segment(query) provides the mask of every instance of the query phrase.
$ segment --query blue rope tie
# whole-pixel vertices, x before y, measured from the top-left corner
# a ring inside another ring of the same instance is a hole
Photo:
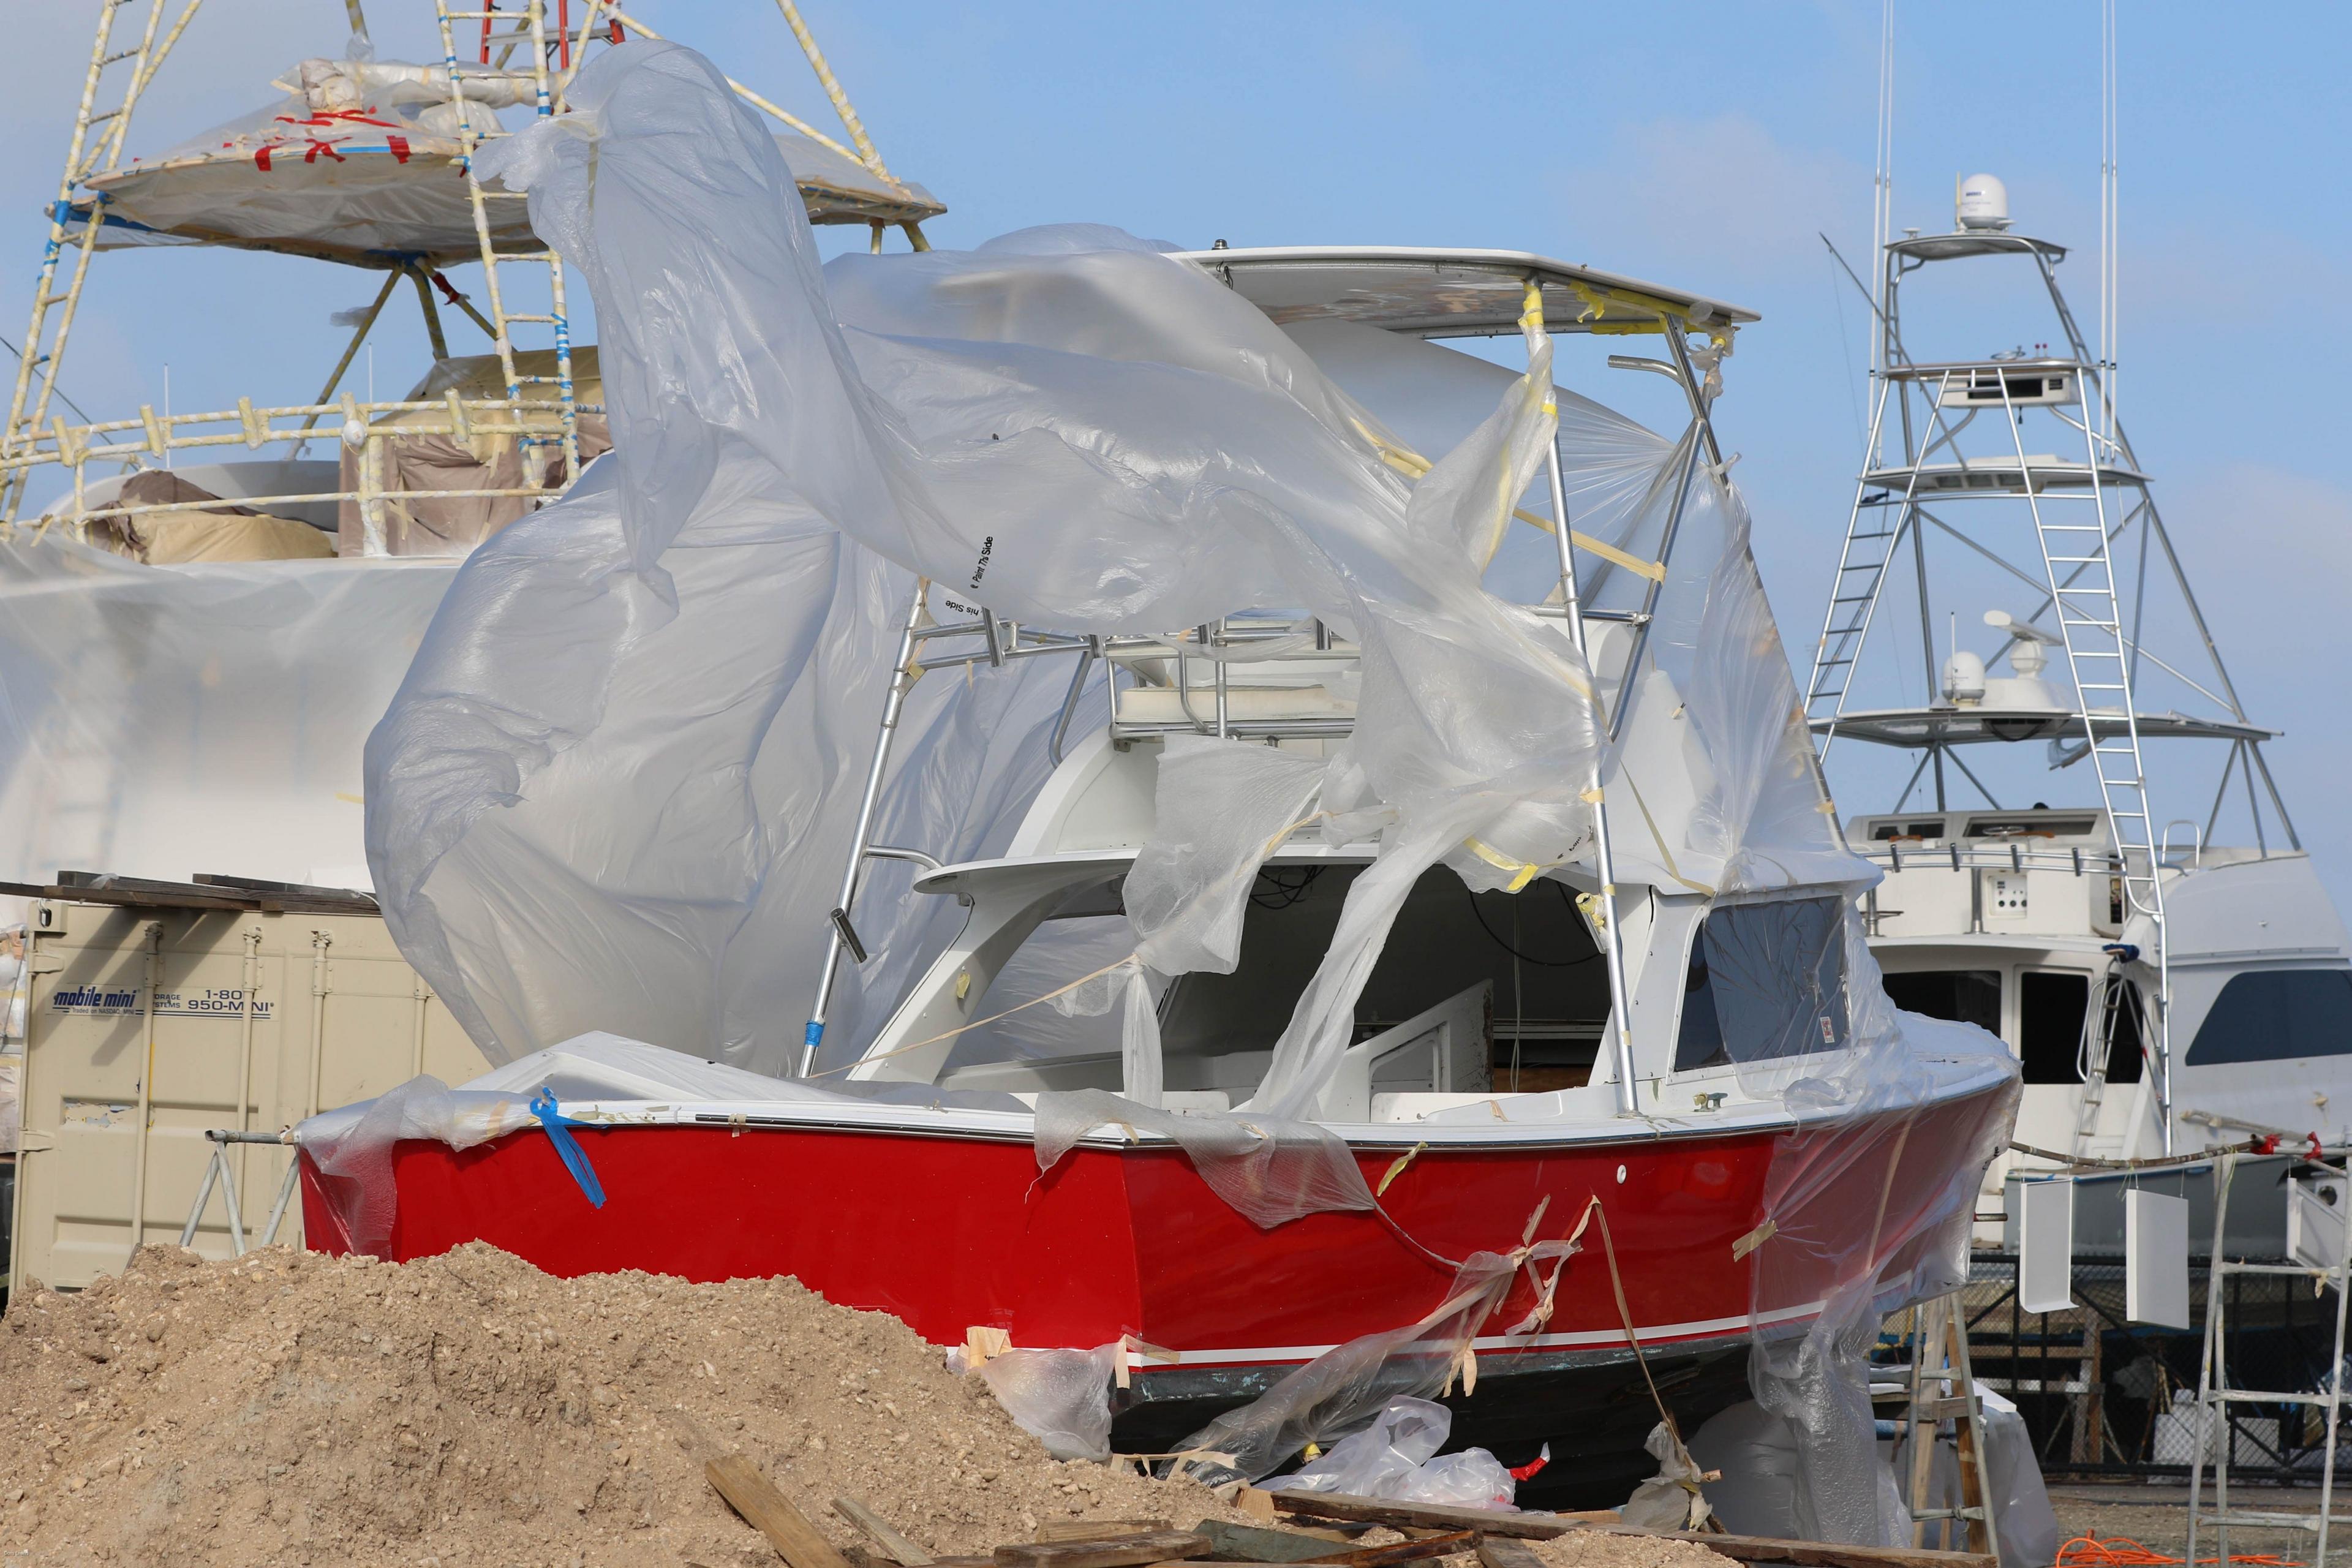
[[[605,1204],[605,1194],[588,1158],[568,1129],[584,1124],[561,1115],[552,1089],[542,1086],[529,1103],[529,1109],[537,1116],[561,1159],[592,1205],[600,1209]]]

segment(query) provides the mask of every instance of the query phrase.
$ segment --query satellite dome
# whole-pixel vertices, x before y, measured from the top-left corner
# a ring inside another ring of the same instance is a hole
[[[1957,196],[1957,223],[1961,231],[2006,231],[2011,223],[2005,184],[1989,173],[1968,175],[1958,183]]]

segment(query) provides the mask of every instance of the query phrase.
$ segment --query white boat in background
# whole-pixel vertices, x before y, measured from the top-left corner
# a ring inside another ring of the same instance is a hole
[[[2021,1059],[2025,1085],[2013,1148],[1989,1173],[1987,1194],[1998,1195],[2006,1168],[2191,1152],[2251,1138],[2342,1142],[2352,1127],[2352,945],[2273,782],[2263,748],[2279,735],[2248,716],[2159,513],[2151,479],[2114,414],[2112,354],[2087,343],[2057,282],[2063,247],[2011,231],[2000,182],[1980,174],[1963,182],[1953,232],[1887,238],[1882,247],[1872,432],[1804,700],[1824,765],[1853,764],[1857,747],[1890,747],[1916,759],[1896,792],[1848,822],[1849,841],[1886,872],[1864,910],[1890,995],[1904,1008],[1979,1024],[2004,1038]],[[1918,359],[1906,337],[1906,287],[1958,266],[2010,268],[2046,307],[2053,342],[1970,359]]]

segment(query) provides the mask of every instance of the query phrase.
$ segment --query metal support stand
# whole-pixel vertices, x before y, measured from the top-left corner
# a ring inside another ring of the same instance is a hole
[[[226,1147],[233,1143],[285,1146],[280,1134],[214,1129],[204,1133],[212,1145],[212,1157],[177,1243],[184,1248],[192,1246],[215,1185],[221,1190],[234,1254],[242,1257],[247,1250],[237,1186]],[[299,1153],[289,1163],[262,1234],[254,1241],[255,1247],[274,1245],[299,1182]]]
[[[2199,1562],[2200,1530],[2207,1525],[2213,1527],[2215,1553],[2225,1563],[2230,1558],[2229,1531],[2231,1526],[2308,1530],[2316,1535],[2314,1568],[2326,1568],[2331,1526],[2352,1521],[2333,1516],[2332,1499],[2344,1399],[2343,1371],[2347,1332],[2347,1280],[2352,1280],[2352,1226],[2346,1226],[2334,1265],[2317,1271],[2301,1263],[2260,1264],[2229,1260],[2224,1255],[2228,1207],[2238,1153],[2226,1152],[2218,1157],[2204,1342],[2197,1400],[2198,1422],[2190,1479],[2187,1559]],[[2287,1275],[2335,1291],[2333,1353],[2324,1392],[2270,1392],[2230,1387],[2226,1361],[2225,1277],[2250,1274]],[[2318,1506],[2315,1513],[2231,1510],[2229,1501],[2229,1472],[2235,1445],[2230,1408],[2234,1405],[2320,1407],[2326,1414]],[[2202,1489],[2210,1462],[2214,1494],[2209,1509]]]
[[[1958,1294],[1922,1302],[1915,1310],[1916,1329],[1909,1405],[1904,1419],[1910,1459],[1907,1501],[1914,1526],[1914,1546],[1925,1547],[1929,1523],[1956,1519],[1966,1523],[1966,1551],[1988,1554],[1995,1551],[1990,1480],[1982,1436],[1981,1416],[1969,1352],[1967,1327]],[[1954,1422],[1961,1499],[1958,1508],[1929,1507],[1933,1458],[1941,1422]]]

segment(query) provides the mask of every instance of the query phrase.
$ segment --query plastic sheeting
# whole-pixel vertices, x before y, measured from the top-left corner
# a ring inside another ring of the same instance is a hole
[[[911,578],[1036,626],[1158,635],[1250,606],[1317,616],[1359,647],[1356,721],[1318,786],[1328,837],[1380,839],[1245,1117],[1187,1117],[1235,1146],[1194,1153],[1204,1172],[1269,1158],[1249,1121],[1306,1118],[1350,1037],[1355,1000],[1408,889],[1441,862],[1480,889],[1591,864],[1586,784],[1599,761],[1616,832],[1618,881],[1727,896],[1803,887],[1851,892],[1872,877],[1837,834],[1748,545],[1748,513],[1693,429],[1672,445],[1549,388],[1550,342],[1530,321],[1527,375],[1462,371],[1422,454],[1370,405],[1433,347],[1323,333],[1366,401],[1239,297],[1149,244],[1097,229],[1016,234],[971,252],[842,258],[822,272],[775,146],[698,56],[651,44],[603,55],[575,82],[576,114],[536,126],[484,154],[594,290],[615,453],[562,502],[504,531],[473,557],[370,751],[371,853],[402,945],[495,1058],[591,1026],[617,1026],[744,1066],[782,1066],[794,1051],[857,791]],[[1757,1280],[1759,1321],[1843,1282],[1829,1313],[1777,1331],[1758,1361],[1759,1395],[1797,1422],[1829,1539],[1883,1539],[1855,1362],[1873,1312],[1948,1274],[1976,1175],[1968,1168],[1881,1234],[1853,1223],[1856,1183],[1894,1179],[1917,1105],[1999,1050],[1988,1036],[1892,1015],[1851,910],[1842,917],[1847,1016],[1838,1049],[1741,1065],[1743,1083],[1806,1116],[1778,1158]],[[876,837],[956,860],[1001,847],[1040,778],[1066,674],[1039,658],[969,684],[929,676],[912,692]],[[1582,584],[1590,604],[1649,617],[1607,626],[1616,671],[1640,641],[1639,678],[1616,697],[1622,742],[1603,744],[1593,679],[1553,619],[1488,592],[1495,573],[1536,572],[1510,521],[1556,432],[1578,526],[1667,573],[1597,564]],[[1200,1447],[1250,1454],[1259,1475],[1306,1440],[1341,1435],[1450,1365],[1375,1335],[1305,1369]],[[857,915],[869,949],[832,1016],[825,1060],[845,1061],[928,961],[959,912],[905,900],[905,868],[870,874]],[[1145,855],[1210,886],[1260,850],[1251,833],[1181,841],[1172,820]],[[1232,1184],[1270,1217],[1328,1197],[1275,1135],[1272,1178]],[[1154,1115],[1150,1107],[1040,1098],[1040,1156],[1094,1126]],[[1214,960],[1216,899],[1150,932]]]
[[[1821,1517],[1801,1476],[1799,1433],[1789,1420],[1751,1401],[1733,1405],[1709,1420],[1690,1438],[1690,1452],[1701,1466],[1722,1474],[1706,1486],[1706,1495],[1727,1529],[1738,1534],[1780,1539],[1820,1539]],[[2062,1537],[2022,1418],[2002,1396],[1979,1385],[1995,1515],[1996,1547],[2002,1568],[2042,1568],[2053,1560]],[[1876,1459],[1873,1480],[1887,1509],[1900,1511],[1910,1471],[1906,1439],[1898,1436],[1887,1458]],[[1957,1457],[1949,1438],[1939,1439],[1931,1469],[1929,1507],[1957,1507],[1959,1501]],[[1930,1525],[1927,1546],[1946,1547],[1942,1525]],[[1964,1550],[1961,1532],[1955,1531],[1947,1549]],[[1898,1545],[1912,1544],[1907,1523]]]
[[[541,1123],[529,1103],[541,1089],[551,1092],[561,1108],[595,1100],[635,1102],[633,1110],[685,1104],[909,1102],[1004,1110],[1021,1109],[1012,1097],[978,1092],[950,1093],[911,1084],[825,1086],[775,1079],[600,1030],[520,1058],[454,1089],[430,1075],[421,1075],[374,1099],[327,1110],[299,1123],[293,1135],[319,1172],[320,1191],[349,1244],[360,1251],[385,1256],[398,1202],[391,1170],[394,1144],[404,1140],[434,1141],[460,1151]]]
[[[1073,251],[1065,237],[1018,237],[973,253],[843,258],[826,287],[773,147],[698,56],[651,45],[599,58],[574,84],[581,112],[499,142],[484,159],[531,196],[534,225],[579,264],[598,297],[615,479],[530,520],[550,550],[567,549],[600,596],[641,599],[649,627],[684,614],[667,553],[697,517],[725,526],[714,491],[752,496],[818,532],[826,523],[951,589],[1027,621],[1087,631],[1184,626],[1248,604],[1297,604],[1352,630],[1364,649],[1362,698],[1345,769],[1359,806],[1379,802],[1398,822],[1381,865],[1359,881],[1339,941],[1281,1046],[1259,1106],[1283,1117],[1307,1110],[1347,1041],[1354,995],[1413,877],[1443,858],[1485,878],[1493,856],[1556,862],[1582,829],[1571,778],[1595,745],[1587,680],[1557,627],[1484,593],[1478,575],[1551,430],[1548,342],[1531,330],[1532,369],[1467,439],[1412,486],[1385,463],[1370,418],[1254,306],[1139,243]],[[511,689],[533,713],[490,749],[548,765],[604,719],[593,685],[633,643],[509,598],[489,626],[464,586],[376,746],[383,816],[405,842],[383,844],[395,927],[434,971],[435,858],[516,789],[516,768],[475,768],[489,753],[411,729],[424,702],[490,716]],[[549,725],[550,703],[528,684],[478,690],[506,639],[552,652],[558,629],[590,668],[556,682],[585,698]],[[724,674],[745,712],[772,711],[829,637],[798,650],[730,649]],[[499,1021],[480,1006],[493,1055],[531,1042],[520,1008]],[[835,682],[822,699],[836,712],[875,711],[869,678]],[[639,848],[661,839],[637,826],[606,858],[656,872]],[[417,808],[403,781],[477,774]],[[720,1040],[730,1059],[779,1061],[776,1041]],[[520,563],[502,551],[478,556],[474,573],[506,575]],[[738,834],[768,818],[728,802],[723,818]],[[690,920],[673,920],[645,942],[674,950]],[[1482,858],[1463,847],[1480,829],[1505,842]],[[714,885],[740,918],[741,874]],[[698,1048],[709,1032],[691,1026],[663,1036]],[[707,930],[688,939],[707,961],[715,944]]]
[[[1265,1484],[1267,1490],[1334,1492],[1425,1505],[1507,1510],[1514,1506],[1517,1480],[1490,1451],[1477,1447],[1438,1458],[1451,1430],[1453,1413],[1445,1406],[1428,1400],[1403,1398],[1388,1403],[1367,1428],[1335,1444],[1319,1458]]]
[[[41,540],[24,530],[0,542],[0,878],[45,883],[64,868],[184,882],[194,873],[222,873],[329,886],[369,886],[362,836],[362,751],[368,728],[384,709],[456,570],[455,563],[360,563],[328,561],[146,566],[77,543],[54,529]]]

